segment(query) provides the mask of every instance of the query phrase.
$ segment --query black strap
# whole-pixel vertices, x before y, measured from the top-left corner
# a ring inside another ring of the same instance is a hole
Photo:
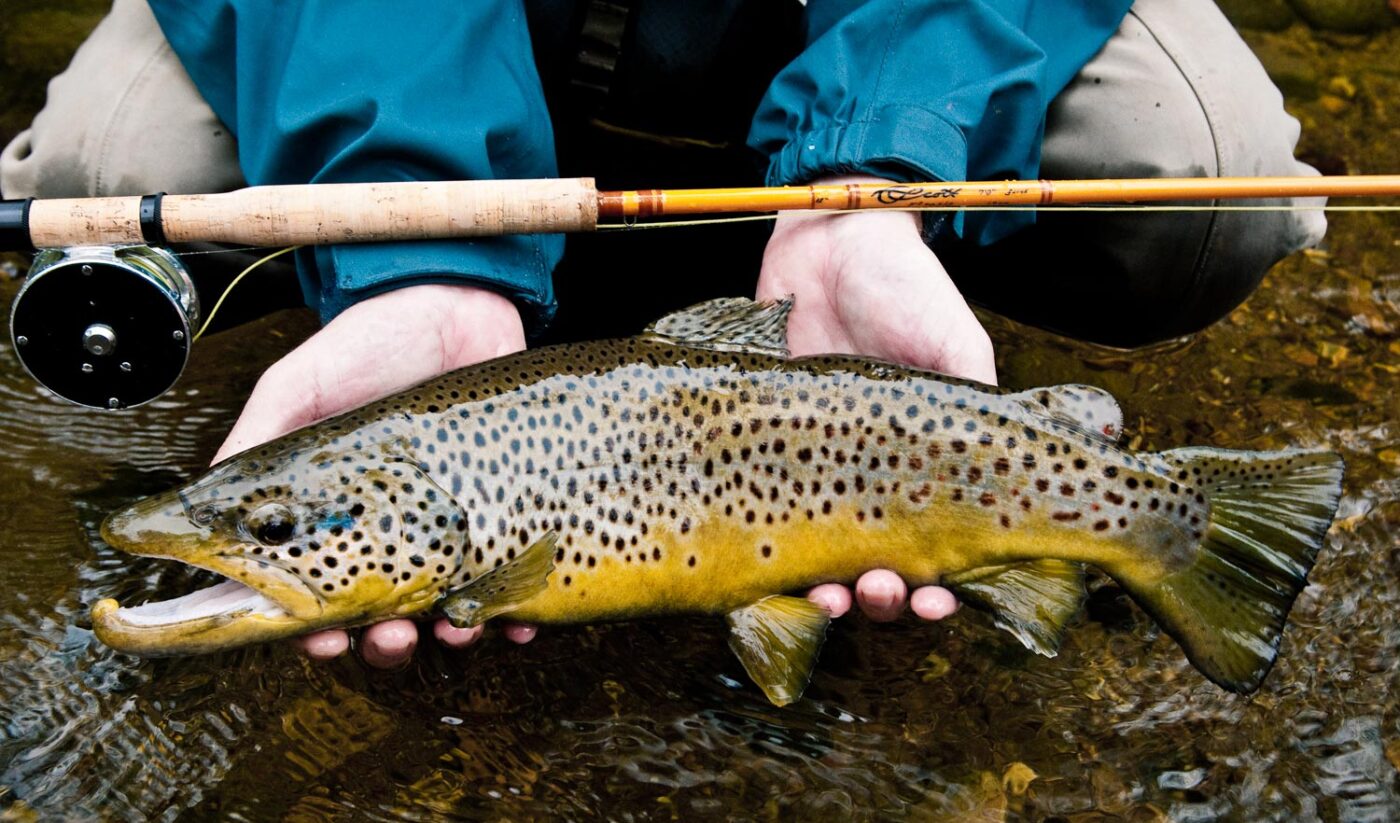
[[[28,251],[34,249],[29,227],[29,213],[33,198],[21,200],[8,200],[0,201],[0,251]]]
[[[631,0],[589,0],[578,36],[574,62],[569,77],[571,92],[576,109],[590,116],[598,111],[608,98],[621,54],[631,8]]]
[[[143,239],[148,246],[165,246],[167,242],[162,224],[161,211],[161,205],[165,192],[143,196],[140,201],[139,220]]]

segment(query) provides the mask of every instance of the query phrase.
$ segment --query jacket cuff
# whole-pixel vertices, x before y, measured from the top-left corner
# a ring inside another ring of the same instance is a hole
[[[769,186],[805,185],[818,178],[838,174],[862,173],[904,182],[956,181],[966,179],[968,150],[962,130],[929,109],[906,105],[889,105],[875,109],[869,119],[796,135],[771,157],[766,179]],[[925,214],[923,235],[926,242],[933,243],[962,233],[963,213],[929,212]]]
[[[868,119],[796,135],[771,157],[766,182],[771,186],[806,184],[819,177],[835,174],[865,173],[907,182],[963,179],[967,168],[967,145],[961,130],[935,113],[917,106],[891,105],[875,109]],[[908,150],[917,147],[917,154]]]
[[[511,299],[518,307],[528,335],[539,334],[553,318],[557,307],[552,282],[550,261],[562,255],[563,236],[556,235],[494,237],[486,240],[448,240],[336,245],[300,249],[297,253],[298,270],[306,302],[317,310],[324,324],[352,305],[373,296],[405,286],[425,284],[461,284],[487,288]]]

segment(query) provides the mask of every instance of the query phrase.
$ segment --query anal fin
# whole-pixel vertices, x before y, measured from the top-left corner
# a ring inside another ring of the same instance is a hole
[[[512,560],[481,575],[464,586],[449,593],[442,602],[442,611],[454,625],[460,628],[479,625],[489,619],[514,610],[547,588],[547,579],[553,571],[558,533],[551,531]]]
[[[1063,628],[1080,608],[1085,596],[1083,567],[1075,563],[1049,559],[1017,564],[973,569],[946,577],[943,583],[968,604],[990,611],[997,626],[1015,636],[1029,649],[1047,657],[1057,655]]]
[[[809,681],[830,620],[825,609],[802,598],[774,595],[729,613],[726,618],[731,631],[729,644],[751,678],[776,706],[785,706],[800,698]]]

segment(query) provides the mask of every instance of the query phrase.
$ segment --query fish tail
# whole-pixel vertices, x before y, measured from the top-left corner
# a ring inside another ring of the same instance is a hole
[[[1132,569],[1108,570],[1183,648],[1189,660],[1213,682],[1233,692],[1248,693],[1256,690],[1273,665],[1288,613],[1306,581],[1339,503],[1343,466],[1341,455],[1325,451],[1235,452],[1204,448],[1186,448],[1165,452],[1160,456],[1177,467],[1177,474],[1209,497],[1209,519],[1190,564],[1149,580]]]

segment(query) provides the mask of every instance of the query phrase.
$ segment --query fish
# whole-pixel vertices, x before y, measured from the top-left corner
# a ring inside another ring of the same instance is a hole
[[[855,355],[788,356],[785,330],[792,302],[720,298],[665,316],[637,336],[529,350],[455,371],[228,458],[183,487],[136,502],[104,519],[100,535],[115,550],[188,564],[224,577],[221,583],[172,599],[129,606],[104,598],[90,610],[96,636],[115,650],[141,656],[199,654],[331,628],[440,613],[464,627],[503,615],[537,624],[591,623],[683,614],[724,616],[731,646],[751,679],[778,706],[798,700],[808,684],[830,621],[826,610],[792,593],[827,581],[851,581],[869,569],[890,568],[913,585],[943,584],[1036,653],[1052,656],[1084,599],[1086,566],[1106,573],[1175,640],[1205,677],[1229,691],[1257,690],[1277,656],[1288,614],[1314,564],[1338,505],[1344,468],[1340,455],[1314,447],[1265,452],[1196,447],[1138,454],[1118,446],[1123,414],[1111,394],[1086,384],[1012,391]]]

